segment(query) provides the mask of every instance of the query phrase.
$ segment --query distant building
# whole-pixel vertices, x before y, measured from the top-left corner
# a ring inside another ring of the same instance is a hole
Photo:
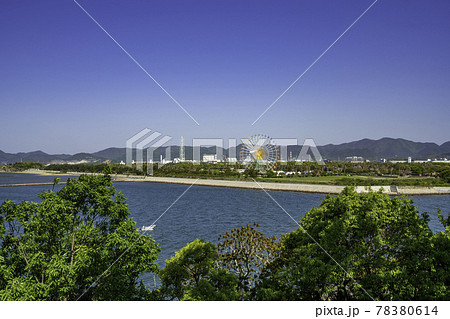
[[[360,163],[364,162],[364,158],[363,157],[355,156],[349,156],[351,157],[346,157],[345,161],[347,162],[356,163]]]
[[[203,155],[203,160],[201,161],[209,163],[214,162],[218,162],[217,155],[218,154],[207,154]]]
[[[438,159],[434,159],[430,161],[432,162],[437,163],[450,163],[450,160],[446,158],[442,158]]]
[[[309,162],[313,161],[311,155],[309,154],[305,154],[304,156],[300,158],[300,156],[296,159],[294,160],[297,162]]]

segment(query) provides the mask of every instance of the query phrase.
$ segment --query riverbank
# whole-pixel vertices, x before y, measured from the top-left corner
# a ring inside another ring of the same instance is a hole
[[[53,185],[53,183],[22,183],[20,184],[0,184],[0,187],[15,187],[32,186]],[[61,182],[57,184],[59,185],[63,185],[67,183],[64,182]]]
[[[163,177],[141,176],[112,175],[114,182],[143,182],[164,183],[205,186],[215,187],[238,188],[248,189],[297,192],[329,194],[339,194],[346,186],[313,184],[289,183],[278,183],[254,181],[243,181],[223,180],[201,179],[181,178]],[[450,195],[450,187],[434,187],[412,186],[371,186],[370,189],[377,191],[381,190],[389,195]],[[61,175],[61,172],[51,171],[29,170],[21,173],[44,175]],[[0,185],[0,187],[11,187],[45,185],[53,185],[53,183],[35,183],[25,184],[6,185]],[[356,186],[355,189],[358,192],[365,192],[369,191],[369,187],[363,186]],[[68,172],[63,175],[78,176],[84,173]]]
[[[212,180],[204,179],[198,179],[194,185],[217,187],[241,188],[250,189],[280,191],[301,192],[310,193],[333,194],[339,194],[346,186],[311,184],[278,183],[245,181]],[[370,188],[374,191],[381,190],[389,195],[450,195],[450,187],[446,187],[396,186],[374,186],[370,187],[360,186],[356,186],[355,189],[358,192],[368,192]],[[122,182],[133,182],[137,181],[146,182],[169,183],[192,185],[195,180],[186,178],[149,177],[127,177],[117,176],[115,181]]]

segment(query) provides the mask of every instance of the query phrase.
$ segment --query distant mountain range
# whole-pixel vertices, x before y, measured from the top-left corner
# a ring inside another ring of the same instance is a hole
[[[450,157],[450,141],[446,142],[441,145],[434,143],[429,143],[415,142],[399,138],[383,138],[378,140],[365,139],[336,145],[330,144],[318,146],[319,151],[324,159],[333,160],[344,160],[349,156],[359,156],[371,160],[378,160],[382,158],[391,159],[406,159],[410,157],[413,159],[421,159]],[[114,162],[126,161],[126,148],[109,148],[93,153],[78,153],[73,155],[65,154],[48,154],[41,151],[28,152],[26,153],[22,152],[13,154],[0,151],[0,164],[20,162],[38,162],[46,164],[51,163],[78,163],[83,162],[88,163],[103,162],[107,160]],[[159,160],[162,154],[164,158],[168,147],[170,147],[171,159],[179,157],[180,146],[168,146],[157,149],[154,153],[154,160]],[[292,157],[296,158],[301,150],[301,145],[287,146],[288,156],[292,153]],[[185,146],[185,158],[190,161],[193,157],[193,150],[192,146]],[[215,154],[215,147],[201,147],[201,157],[205,154]],[[224,149],[223,154],[228,156],[230,149]],[[236,149],[240,150],[241,144]],[[239,150],[236,152],[239,157]],[[134,151],[133,158],[136,158]]]
[[[446,142],[441,145],[434,143],[429,143],[415,142],[399,138],[383,138],[378,140],[363,139],[358,141],[336,145],[330,144],[318,147],[323,157],[333,160],[342,159],[347,156],[361,156],[368,159],[375,160],[382,158],[391,159],[407,159],[408,157],[412,157],[412,159],[422,159],[445,157],[450,157],[450,141]]]

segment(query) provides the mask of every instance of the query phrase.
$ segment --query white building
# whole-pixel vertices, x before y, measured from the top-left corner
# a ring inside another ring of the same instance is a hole
[[[217,154],[206,154],[202,156],[204,157],[203,158],[202,162],[216,162],[218,161],[217,156]]]
[[[363,157],[355,156],[349,156],[351,157],[346,157],[345,161],[348,162],[355,163],[359,163],[364,162],[364,158]]]
[[[439,159],[435,159],[431,160],[431,162],[438,163],[450,163],[450,160],[446,159],[448,158],[441,158]]]

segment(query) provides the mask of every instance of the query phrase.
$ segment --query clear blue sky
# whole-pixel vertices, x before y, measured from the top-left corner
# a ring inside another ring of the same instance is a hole
[[[94,152],[111,146],[124,147],[126,139],[146,127],[173,136],[176,144],[182,134],[188,144],[192,138],[241,138],[260,133],[275,137],[314,138],[317,144],[340,143],[366,138],[400,137],[416,141],[441,143],[450,140],[450,0],[380,0],[255,125],[251,124],[374,0],[254,1],[199,1],[77,0],[168,92],[184,106],[201,125],[197,126],[72,0],[17,0],[13,1],[1,0],[0,5],[0,150],[11,152],[41,150],[50,153]]]

